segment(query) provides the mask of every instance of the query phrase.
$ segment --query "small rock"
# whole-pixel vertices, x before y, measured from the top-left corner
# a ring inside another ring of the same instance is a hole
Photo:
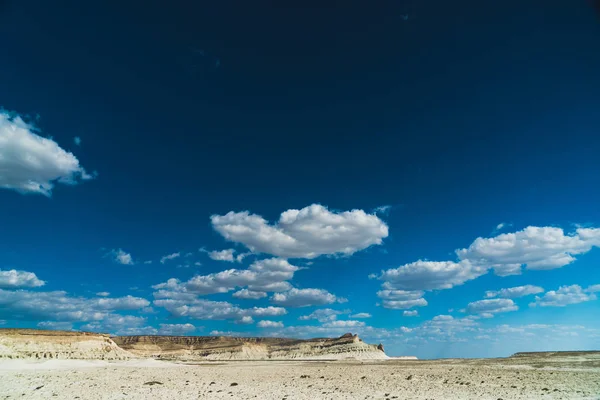
[[[38,390],[44,387],[44,385],[40,386],[39,386],[34,389],[34,390]]]
[[[157,381],[148,381],[150,382],[145,382],[144,385],[148,385],[150,386],[157,385],[161,385],[164,383]]]
[[[238,386],[238,383],[234,382],[229,385],[231,386]]]
[[[407,380],[411,380],[413,377],[413,375],[409,375],[406,379]]]

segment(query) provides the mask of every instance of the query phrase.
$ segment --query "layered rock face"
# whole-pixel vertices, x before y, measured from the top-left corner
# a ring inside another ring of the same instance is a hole
[[[109,335],[95,333],[28,329],[0,329],[0,358],[23,359],[71,359],[94,360],[124,360],[136,357],[116,345]]]
[[[112,337],[121,348],[141,357],[151,357],[160,359],[188,361],[201,360],[262,360],[271,359],[276,360],[297,359],[344,359],[348,358],[363,359],[388,359],[381,346],[365,344],[357,335],[347,334],[339,338],[332,339],[328,338],[303,340],[278,338],[269,338],[217,337],[206,337],[194,336],[190,337],[170,336],[134,336]]]

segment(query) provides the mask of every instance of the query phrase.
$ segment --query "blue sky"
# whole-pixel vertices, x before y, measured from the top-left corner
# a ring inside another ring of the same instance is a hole
[[[236,3],[174,4],[168,9],[125,2],[119,9],[67,2],[50,5],[33,0],[26,2],[8,1],[0,10],[0,34],[4,38],[0,69],[0,278],[0,318],[2,326],[92,330],[121,334],[224,334],[309,337],[358,333],[369,342],[383,342],[389,354],[425,357],[504,356],[521,350],[599,349],[600,237],[600,112],[600,22],[586,2],[534,1],[497,4],[397,1],[370,8],[354,1],[341,8]]]

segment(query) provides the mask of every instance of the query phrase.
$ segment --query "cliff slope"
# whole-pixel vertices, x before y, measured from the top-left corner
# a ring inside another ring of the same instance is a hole
[[[94,360],[124,360],[136,357],[120,348],[116,345],[109,335],[95,333],[28,329],[0,329],[0,358],[21,359],[71,359]]]
[[[344,359],[348,358],[363,359],[388,359],[382,346],[366,344],[357,335],[347,334],[337,338],[324,338],[303,340],[278,338],[253,338],[217,336],[213,337],[189,336],[132,336],[112,337],[121,348],[138,356],[170,360],[192,361],[197,360],[258,360],[271,359],[275,360],[298,359]]]

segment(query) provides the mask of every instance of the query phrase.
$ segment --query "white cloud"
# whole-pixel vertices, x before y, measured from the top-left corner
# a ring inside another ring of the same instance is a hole
[[[420,307],[427,306],[428,302],[422,297],[424,293],[423,291],[390,290],[382,290],[377,292],[377,296],[383,300],[381,305],[385,308],[394,309],[409,309],[415,307]]]
[[[141,334],[153,334],[156,330],[153,328],[147,327],[145,332],[140,329],[146,322],[146,318],[137,316],[127,315],[110,314],[104,319],[86,324],[81,327],[83,330],[104,333],[114,333],[124,335]],[[148,330],[150,329],[154,331],[150,333],[146,330]]]
[[[276,293],[271,297],[271,301],[276,304],[289,307],[305,307],[309,306],[331,304],[337,302],[345,302],[345,299],[339,298],[323,289],[315,289],[311,288],[307,289],[302,289],[292,288],[291,290],[281,293]]]
[[[569,286],[562,286],[556,291],[549,291],[542,296],[543,297],[536,296],[535,301],[536,302],[530,303],[530,306],[553,307],[563,307],[569,305],[595,300],[597,299],[596,295],[593,293],[598,285],[590,286],[587,290],[583,290],[580,285],[571,285]]]
[[[161,265],[162,264],[165,264],[166,261],[171,260],[172,260],[181,256],[181,254],[180,252],[176,252],[162,257],[160,260]]]
[[[242,212],[230,212],[223,216],[217,215],[210,216],[213,228],[228,240],[243,244],[253,252],[270,254],[285,258],[313,258],[323,255],[349,255],[373,245],[382,244],[382,239],[388,236],[388,226],[374,214],[368,214],[361,210],[355,210],[336,213],[330,211],[317,203],[299,210],[291,209],[281,213],[278,223],[272,225],[260,216],[246,211]]]
[[[143,308],[149,306],[150,302],[146,299],[134,297],[130,295],[118,298],[102,298],[93,300],[96,307],[100,309],[111,310],[134,310]]]
[[[95,296],[106,297],[110,295],[110,293],[108,292],[99,292],[95,294],[97,295]]]
[[[50,330],[62,330],[69,331],[73,329],[73,324],[70,322],[65,322],[47,321],[43,321],[37,324],[38,328]]]
[[[377,207],[373,210],[375,214],[389,215],[390,212],[392,208],[392,205],[383,205]]]
[[[353,314],[348,317],[353,318],[362,319],[371,318],[372,316],[372,315],[368,313],[366,313],[362,312],[364,313],[359,313]]]
[[[518,306],[510,299],[488,299],[484,300],[481,300],[469,303],[466,309],[467,313],[478,314],[494,314],[498,313],[514,311],[518,310]]]
[[[40,194],[50,197],[55,183],[73,185],[85,180],[94,178],[80,166],[79,161],[73,154],[62,149],[55,141],[38,135],[38,130],[20,117],[0,109],[0,172],[0,188],[14,190],[23,194]]]
[[[326,328],[349,328],[362,327],[366,325],[363,321],[349,320],[336,320],[334,321],[328,322],[323,324],[322,326]]]
[[[256,307],[244,309],[228,302],[220,301],[213,301],[195,298],[195,295],[187,293],[170,293],[174,297],[168,298],[158,298],[153,302],[155,306],[162,307],[166,309],[173,317],[187,317],[202,320],[241,320],[244,316],[257,317],[268,317],[285,315],[287,312],[285,308],[277,307]],[[159,295],[158,291],[155,296]]]
[[[14,270],[0,270],[0,288],[30,288],[43,286],[45,282],[37,278],[36,274],[31,272],[17,270],[13,269]]]
[[[418,311],[416,310],[409,311],[407,310],[403,312],[403,316],[408,317],[418,316]]]
[[[220,261],[234,262],[235,261],[234,254],[235,250],[233,249],[225,249],[227,250],[217,251],[212,251],[208,252],[208,256],[213,260]]]
[[[258,327],[263,328],[281,328],[284,326],[282,322],[276,321],[262,320],[257,323],[257,325]]]
[[[220,293],[226,293],[233,290],[237,287],[248,287],[247,293],[242,291],[235,297],[240,297],[258,292],[271,292],[289,289],[290,285],[286,281],[291,279],[299,268],[291,264],[286,260],[274,258],[255,261],[247,270],[230,269],[206,275],[198,275],[185,282],[181,282],[176,279],[170,279],[166,282],[153,286],[154,289],[159,289],[159,298],[171,297],[171,292],[188,293],[198,295],[204,295]]]
[[[74,143],[75,145],[80,146],[81,144],[81,138],[77,136],[75,137],[74,138]]]
[[[243,299],[254,299],[254,300],[262,298],[267,297],[267,293],[266,292],[256,291],[251,291],[247,289],[243,289],[233,293],[233,297]]]
[[[504,288],[497,291],[486,291],[485,296],[487,298],[499,297],[504,298],[517,298],[522,297],[533,294],[538,294],[544,292],[544,289],[540,287],[531,285],[526,285],[522,286],[508,288]]]
[[[160,327],[158,331],[159,335],[184,335],[191,332],[195,331],[196,327],[189,323],[184,324],[160,324]]]
[[[148,261],[144,261],[144,264],[152,264],[153,261],[151,260],[146,260]]]
[[[535,227],[531,226],[517,232],[502,234],[492,238],[477,238],[468,248],[456,250],[458,261],[427,261],[421,260],[383,271],[379,275],[370,273],[369,278],[384,280],[383,288],[390,290],[399,289],[408,291],[449,289],[486,274],[493,268],[496,275],[503,276],[520,274],[523,266],[531,270],[545,270],[559,268],[575,261],[575,256],[588,252],[594,247],[600,246],[600,228],[578,228],[574,233],[566,234],[561,228],[549,227]],[[404,307],[401,303],[395,306]]]
[[[244,260],[243,259],[253,254],[252,252],[247,252],[245,253],[241,253],[236,256],[236,262],[240,263]]]
[[[196,266],[200,266],[203,264],[200,262],[195,262],[194,265]]]
[[[121,249],[117,249],[119,250],[112,250],[110,254],[114,257],[114,261],[121,264],[126,265],[133,265],[134,263],[133,259],[131,255],[131,254],[126,252]]]
[[[600,229],[594,228],[578,228],[575,233],[565,235],[563,229],[554,227],[537,227],[531,226],[517,232],[502,234],[492,238],[478,238],[466,249],[457,250],[458,259],[467,260],[481,267],[493,268],[496,274],[502,276],[520,274],[522,265],[531,270],[546,270],[560,268],[575,261],[575,255],[583,254],[600,245]]]
[[[238,319],[237,323],[242,324],[250,324],[254,323],[254,319],[250,316],[243,316],[239,321]]]
[[[476,266],[467,261],[457,262],[448,261],[444,262],[426,261],[420,260],[415,262],[403,265],[398,268],[384,271],[377,278],[385,281],[388,288],[408,290],[426,290],[449,289],[455,286],[461,285],[470,280],[475,279],[488,272],[486,268]]]
[[[134,310],[143,308],[151,304],[145,299],[128,296],[117,298],[89,298],[68,296],[65,291],[38,292],[23,290],[10,291],[0,289],[0,317],[5,316],[18,320],[49,320],[62,322],[85,321],[96,321],[111,318],[117,318],[113,311],[124,310]]]
[[[592,285],[588,287],[585,291],[589,293],[591,293],[600,292],[600,284],[595,284],[597,285]]]
[[[332,321],[336,319],[338,314],[339,316],[345,312],[337,310],[326,308],[324,309],[318,309],[310,314],[301,316],[297,319],[302,320],[318,320],[319,322],[323,322]]]

